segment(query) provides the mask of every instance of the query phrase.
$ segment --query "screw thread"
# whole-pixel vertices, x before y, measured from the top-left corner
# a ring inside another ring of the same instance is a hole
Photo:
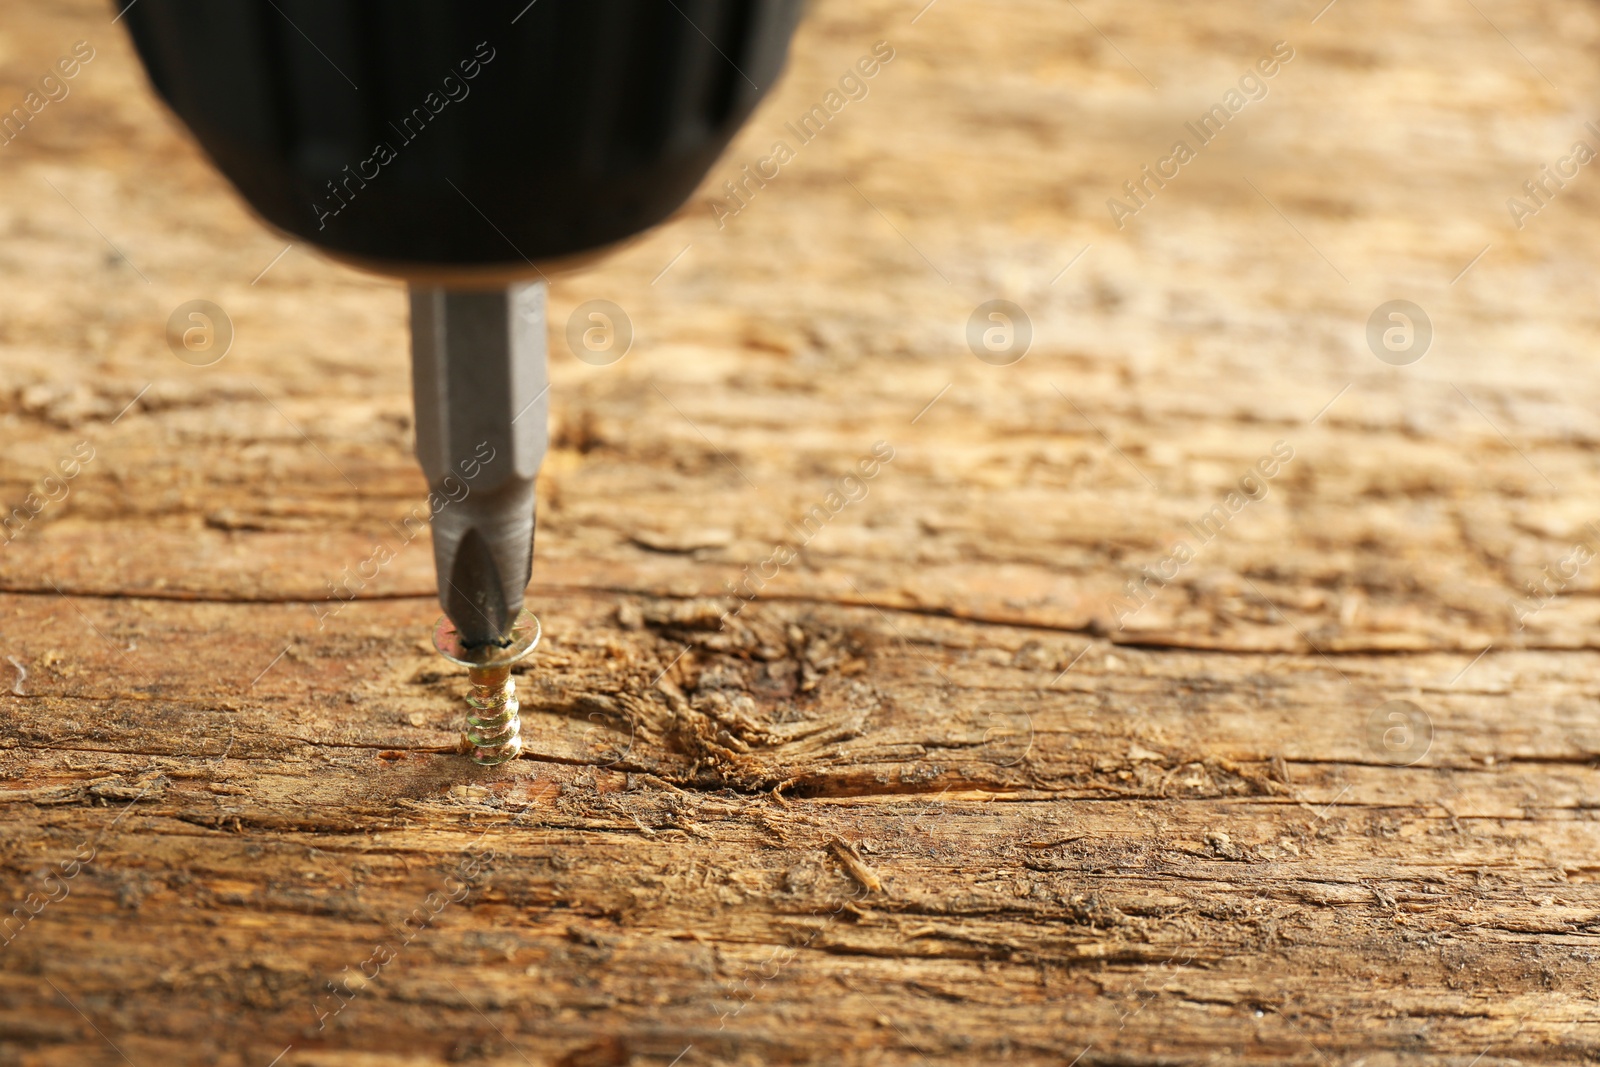
[[[521,751],[519,705],[515,695],[515,684],[509,665],[488,668],[469,668],[468,676],[470,687],[466,700],[471,709],[467,718],[467,727],[463,735],[472,760],[481,765],[492,766],[517,758]]]

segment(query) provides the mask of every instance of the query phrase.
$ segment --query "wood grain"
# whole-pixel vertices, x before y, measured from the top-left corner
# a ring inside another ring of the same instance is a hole
[[[78,39],[97,49],[78,79],[0,151],[0,505],[28,511],[0,550],[0,835],[0,1065],[1029,1063],[1576,1064],[1600,1060],[1599,571],[1574,546],[1599,543],[1595,278],[1600,203],[1585,169],[1517,229],[1504,202],[1587,133],[1600,19],[1590,2],[1182,6],[815,3],[783,82],[679,216],[597,267],[552,284],[553,451],[540,480],[539,545],[531,597],[547,638],[521,679],[526,759],[481,769],[455,755],[463,682],[426,643],[437,609],[428,543],[404,524],[425,490],[412,458],[403,291],[333,265],[261,228],[156,104],[102,4],[4,5],[0,103],[18,99]],[[1119,230],[1105,204],[1281,40],[1295,51],[1266,89]],[[740,211],[719,221],[711,202],[879,40],[895,58]],[[196,297],[227,309],[237,340],[219,364],[191,368],[166,349],[167,315]],[[621,304],[636,336],[621,362],[596,368],[565,350],[566,316],[591,298]],[[1373,308],[1400,297],[1424,307],[1436,337],[1418,363],[1380,363],[1364,338]],[[1033,346],[1009,367],[979,362],[964,341],[974,308],[999,297],[1027,311]],[[1212,538],[1194,531],[1275,446],[1293,453]],[[25,503],[80,445],[94,454],[35,515]],[[840,483],[880,441],[894,452],[870,480]],[[842,484],[849,496],[810,537],[794,532]]]

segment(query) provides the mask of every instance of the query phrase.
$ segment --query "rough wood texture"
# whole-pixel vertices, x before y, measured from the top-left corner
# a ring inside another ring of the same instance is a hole
[[[1586,133],[1600,18],[1580,0],[1379,3],[1194,5],[819,2],[781,87],[682,216],[594,270],[555,280],[552,322],[598,297],[626,308],[637,338],[621,363],[594,368],[553,344],[555,447],[544,474],[533,601],[548,637],[523,681],[528,759],[491,772],[452,755],[463,683],[426,646],[435,608],[427,544],[397,528],[424,488],[410,457],[403,293],[291,248],[253,222],[156,106],[101,3],[3,4],[0,101],[8,107],[80,38],[97,56],[0,154],[0,488],[8,514],[82,441],[94,458],[0,550],[0,765],[0,895],[13,918],[0,954],[0,1064],[362,1064],[1583,1063],[1600,1058],[1599,569],[1567,562],[1597,515],[1599,197],[1587,167],[1518,231],[1503,202]],[[1104,204],[1282,39],[1295,58],[1120,231]],[[709,201],[880,39],[896,56],[743,210],[718,225]],[[879,440],[895,455],[725,629],[726,583],[741,581]],[[1404,368],[1375,360],[1362,336],[1374,306],[1398,296],[1423,305],[1437,330],[1429,355]],[[214,367],[181,364],[162,340],[168,313],[194,297],[224,306],[238,339]],[[1034,347],[1011,367],[978,362],[962,338],[974,306],[999,296],[1027,309]],[[1294,457],[1203,547],[1189,530],[1280,440]],[[1171,575],[1136,614],[1118,595],[1146,569]],[[1411,723],[1373,716],[1392,699],[1421,709]],[[355,582],[379,545],[395,558]]]

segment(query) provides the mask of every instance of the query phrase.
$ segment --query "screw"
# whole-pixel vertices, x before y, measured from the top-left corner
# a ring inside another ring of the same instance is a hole
[[[466,700],[471,709],[463,736],[464,745],[470,758],[479,765],[494,766],[516,758],[521,752],[519,709],[511,667],[535,650],[541,635],[540,622],[532,612],[524,610],[520,614],[509,635],[500,641],[470,648],[463,644],[456,628],[448,617],[441,617],[435,628],[433,639],[436,649],[449,661],[468,668],[468,679],[471,687]]]

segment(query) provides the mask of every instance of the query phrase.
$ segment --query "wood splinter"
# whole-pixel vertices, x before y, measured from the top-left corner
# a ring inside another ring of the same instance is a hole
[[[830,849],[850,876],[865,889],[870,892],[883,892],[883,882],[876,872],[863,861],[853,846],[835,835],[829,842]]]

